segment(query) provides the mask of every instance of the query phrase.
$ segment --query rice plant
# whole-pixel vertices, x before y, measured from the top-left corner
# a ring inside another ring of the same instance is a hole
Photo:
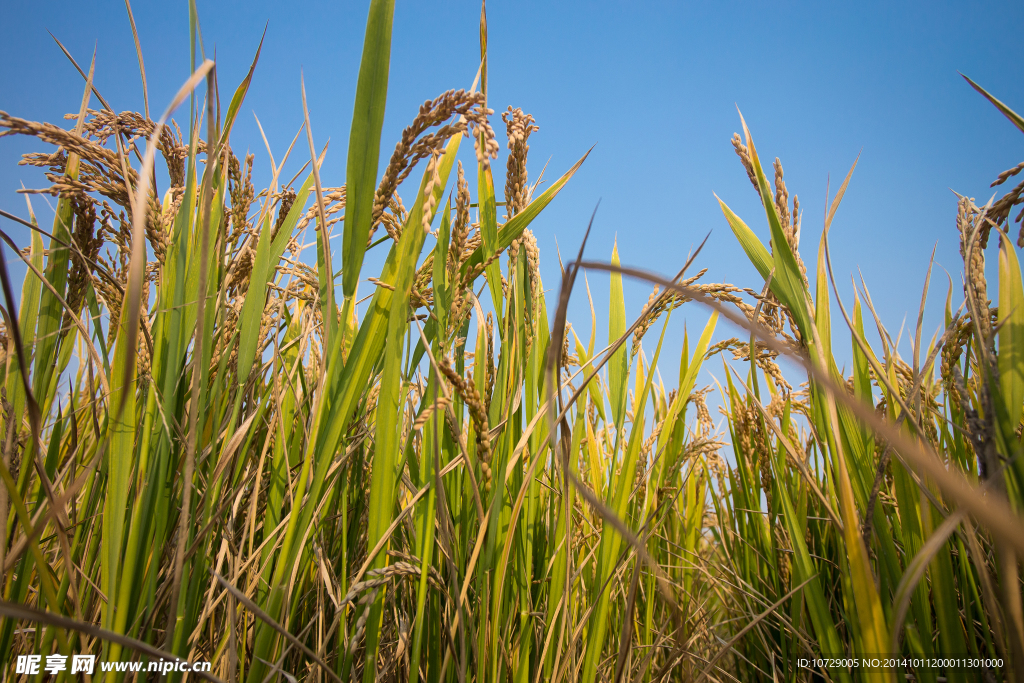
[[[28,248],[1,237],[29,268],[19,296],[4,269],[0,518],[4,519],[0,652],[8,679],[75,678],[69,670],[18,671],[16,657],[91,654],[101,661],[210,661],[210,671],[164,671],[171,680],[506,681],[921,681],[1024,680],[1021,417],[1024,410],[1024,297],[1011,212],[1024,202],[1024,183],[984,207],[962,196],[956,222],[964,263],[962,292],[946,291],[944,332],[923,340],[927,281],[908,359],[876,314],[865,282],[845,304],[831,272],[827,235],[851,175],[831,202],[812,269],[799,255],[804,216],[776,158],[770,183],[745,121],[732,145],[764,209],[768,244],[722,201],[723,217],[762,278],[749,286],[703,282],[698,253],[669,277],[585,257],[585,241],[546,299],[532,223],[585,162],[586,154],[543,191],[526,170],[534,117],[510,106],[502,115],[508,154],[502,203],[493,180],[499,145],[486,95],[486,13],[481,16],[480,74],[472,87],[444,92],[413,113],[385,169],[379,169],[394,3],[371,0],[344,179],[329,181],[308,119],[286,152],[266,151],[275,173],[266,188],[253,186],[254,155],[236,156],[231,133],[260,56],[221,112],[216,64],[192,53],[192,75],[158,122],[136,112],[115,113],[84,70],[81,104],[67,128],[0,113],[0,137],[26,134],[47,146],[22,162],[44,169],[57,205],[52,227],[2,211],[31,230]],[[675,387],[659,380],[668,321],[698,306],[713,311],[701,334],[685,338]],[[574,294],[608,306],[609,333],[566,323],[567,303]],[[656,285],[643,310],[628,316],[623,295],[624,275]],[[899,656],[895,666],[837,666],[815,660]],[[592,292],[579,276],[588,269],[611,272],[609,292]],[[718,391],[729,431],[717,433],[707,403]],[[983,262],[997,251],[996,301],[990,303]],[[841,373],[833,350],[849,336],[853,375]],[[723,360],[724,385],[700,386],[706,365]],[[123,669],[95,671],[112,683],[153,674]],[[363,257],[372,249],[388,253],[379,273],[367,274]],[[1022,133],[1024,120],[972,82]],[[287,162],[305,164],[292,179],[282,175]],[[1021,165],[997,176],[1000,186],[1021,172]],[[329,237],[341,230],[340,264]],[[803,370],[783,375],[781,356]],[[869,344],[866,316],[881,341]],[[462,162],[476,167],[473,189]],[[190,5],[193,46],[198,19]]]

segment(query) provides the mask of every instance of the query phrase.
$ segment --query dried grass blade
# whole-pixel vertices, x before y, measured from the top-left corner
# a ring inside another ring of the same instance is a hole
[[[1024,119],[1002,102],[993,96],[967,76],[961,73],[960,75],[978,92],[986,98],[1020,130],[1024,133]]]

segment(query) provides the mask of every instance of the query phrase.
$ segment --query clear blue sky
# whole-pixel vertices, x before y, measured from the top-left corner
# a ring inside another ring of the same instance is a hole
[[[736,106],[743,111],[764,160],[781,157],[790,191],[799,194],[805,212],[802,254],[813,265],[822,222],[827,178],[835,188],[859,152],[862,157],[832,232],[833,262],[843,282],[860,267],[884,319],[896,332],[905,314],[912,325],[931,248],[938,243],[932,330],[939,322],[947,269],[960,293],[954,198],[950,188],[987,201],[991,180],[1024,157],[1024,137],[957,75],[959,69],[1019,111],[1024,111],[1023,6],[1020,2],[696,3],[634,2],[552,3],[492,1],[488,8],[490,40],[490,104],[499,113],[509,104],[533,113],[542,129],[531,138],[531,178],[550,159],[546,178],[554,179],[596,142],[594,152],[567,188],[532,227],[540,240],[545,283],[557,287],[556,238],[564,255],[575,252],[594,204],[601,202],[588,254],[607,259],[616,234],[623,263],[673,274],[708,231],[713,233],[696,265],[710,268],[707,280],[759,287],[758,277],[731,235],[712,193],[724,198],[764,239],[764,216],[728,140],[740,127]],[[232,140],[235,150],[256,152],[258,181],[269,177],[267,157],[251,113],[257,112],[278,159],[302,121],[299,76],[304,73],[317,146],[332,140],[323,175],[327,186],[344,182],[346,146],[368,2],[197,2],[207,50],[216,49],[223,97],[241,80],[269,20],[263,54]],[[80,3],[32,3],[7,0],[0,34],[0,109],[24,118],[56,122],[79,105],[83,82],[45,32],[50,29],[86,67],[94,45],[98,45],[96,85],[117,110],[143,108],[133,39],[122,2],[108,0]],[[450,88],[469,87],[477,66],[479,2],[399,2],[396,7],[382,166],[420,103]],[[151,107],[155,118],[188,75],[187,4],[137,1],[133,6],[146,62]],[[0,207],[24,215],[24,202],[14,191],[46,184],[39,172],[15,166],[20,154],[43,149],[30,139],[0,139]],[[627,289],[628,312],[635,316],[650,290],[645,284]],[[569,318],[586,331],[588,317],[581,291]],[[590,277],[599,308],[607,298],[607,276]],[[684,307],[692,331],[707,316]],[[673,375],[679,344],[674,340],[665,380]],[[4,228],[26,245],[26,233],[8,222]],[[51,214],[37,198],[35,208],[45,222]],[[496,113],[493,125],[503,142],[505,128]],[[294,170],[306,159],[300,144]]]

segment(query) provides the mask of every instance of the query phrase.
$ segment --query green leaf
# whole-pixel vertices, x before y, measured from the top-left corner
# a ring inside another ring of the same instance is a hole
[[[485,261],[494,256],[498,251],[498,234],[494,187],[490,165],[480,164],[478,168],[478,192],[481,244]],[[498,321],[502,319],[503,296],[500,264],[496,261],[487,266],[485,273]]]
[[[238,111],[250,86],[253,74],[259,59],[266,30],[265,29],[256,53],[247,74],[236,90],[229,105],[220,137],[220,146],[226,144],[229,138],[232,127],[237,117]]]
[[[669,448],[666,452],[666,446],[676,432],[675,424],[684,413],[687,402],[694,387],[718,320],[719,312],[713,311],[694,350],[691,358],[687,358],[687,343],[685,339],[682,354],[679,390],[668,408],[664,425],[658,438],[657,446],[658,452],[666,454],[656,462],[654,480],[659,488],[666,485],[666,476],[674,470],[675,461],[669,462],[670,454],[675,453],[676,448]],[[648,511],[652,510],[656,500],[653,495],[649,500]]]
[[[1024,407],[1024,290],[1022,286],[1021,271],[1013,246],[1005,235],[1000,231],[999,270],[999,302],[998,361],[1000,389],[1010,422],[1008,428],[1012,432],[1020,421]]]
[[[444,331],[447,327],[447,320],[451,302],[451,285],[448,281],[448,273],[447,264],[451,231],[451,218],[450,195],[441,215],[441,222],[438,231],[437,241],[433,253],[433,270],[432,281],[434,290],[435,312],[438,322],[438,328]],[[417,342],[422,346],[422,341]]]
[[[872,395],[871,381],[869,360],[857,342],[857,338],[866,339],[863,322],[862,307],[857,293],[855,291],[853,311],[853,321],[854,329],[851,334],[852,339],[851,344],[853,355],[853,369],[854,393],[857,398],[864,401],[872,401]]]
[[[330,228],[325,225],[319,225],[316,231],[317,265],[317,272],[319,283],[319,298],[321,306],[321,315],[324,322],[324,343],[327,348],[331,347],[336,339],[340,312],[335,302],[334,293],[336,284],[332,270],[330,235]],[[319,216],[316,222],[320,224]]]
[[[56,361],[60,326],[63,315],[63,307],[52,291],[47,287],[40,292],[38,317],[36,323],[33,383],[32,390],[43,412],[47,411],[48,405],[45,401]],[[54,221],[44,276],[61,297],[65,297],[69,272],[69,250],[63,244],[70,244],[74,217],[73,208],[70,196],[62,195],[59,201]],[[78,177],[78,156],[71,153],[67,166],[66,177],[75,181]]]
[[[504,250],[514,241],[520,237],[522,233],[540,213],[554,198],[585,161],[590,152],[589,151],[575,163],[569,170],[538,197],[534,198],[528,206],[514,216],[502,226],[498,233],[497,249]],[[467,260],[462,269],[463,273],[485,261],[483,245],[481,244]]]
[[[125,386],[124,375],[129,367],[129,360],[136,356],[138,349],[126,347],[131,337],[125,328],[131,316],[126,305],[122,308],[110,382],[112,392],[109,405],[115,406],[124,404],[119,417],[112,413],[108,428],[110,443],[105,462],[107,481],[103,505],[101,548],[101,569],[104,590],[108,596],[116,596],[119,592],[121,568],[123,563],[122,552],[126,512],[125,501],[129,500],[130,475],[135,457],[136,405],[136,382]],[[115,616],[112,601],[103,601],[103,627],[113,630],[115,626]]]
[[[820,654],[831,656],[842,656],[845,652],[838,635],[818,573],[805,542],[806,529],[798,526],[796,514],[787,485],[775,486],[782,509],[781,518],[787,529],[793,549],[792,560],[793,579],[791,583],[798,585],[810,579],[810,582],[802,591],[820,649]],[[836,674],[840,681],[849,682],[850,678],[845,669],[831,669],[830,673]],[[774,462],[776,476],[781,482],[784,474],[778,462]]]
[[[406,264],[399,271],[388,317],[387,332],[376,417],[375,452],[371,478],[367,532],[367,547],[375,547],[392,521],[396,494],[397,464],[400,458],[400,431],[403,416],[402,359],[410,310],[409,297],[415,273],[415,264],[423,239],[414,233],[423,232],[413,223],[404,231],[399,243],[400,262]],[[383,599],[373,604],[367,625],[366,662],[364,669],[364,682],[371,683],[376,679],[378,631]],[[370,566],[376,570],[386,565],[387,559],[384,553],[379,553]]]
[[[613,472],[608,487],[608,507],[621,520],[628,520],[626,513],[634,482],[644,431],[643,426],[645,409],[656,375],[653,370],[648,373],[641,390],[637,392],[633,422],[623,461],[617,475]],[[592,617],[592,625],[588,638],[581,680],[587,683],[595,681],[610,617],[610,591],[601,590]],[[595,585],[602,586],[610,577],[615,567],[623,539],[619,533],[610,529],[608,524],[601,536]],[[669,316],[667,316],[650,367],[656,368],[665,337]],[[613,250],[613,264],[617,259],[617,253]],[[638,371],[638,377],[642,373],[642,359]]]
[[[681,398],[685,403],[693,389],[699,372],[716,326],[719,315],[717,311],[713,311],[706,325],[690,360],[686,366],[686,372],[680,384],[677,396],[677,400]]]
[[[25,278],[19,308],[19,327],[22,332],[24,349],[31,360],[35,342],[33,335],[35,331],[39,312],[42,282],[30,271]],[[8,372],[6,386],[7,395],[12,405],[12,415],[23,415],[27,399],[18,363],[10,363]],[[44,248],[40,233],[32,229],[30,260],[37,271],[42,272]],[[32,361],[26,360],[26,370]],[[6,426],[4,426],[4,436],[6,439]],[[31,220],[35,225],[35,216]]]
[[[380,150],[380,141],[386,103],[394,5],[394,0],[371,0],[357,85],[356,97],[349,142],[346,179],[347,201],[343,239],[343,293],[346,298],[354,297],[370,231]]]
[[[729,225],[744,251],[763,279],[767,280],[774,268],[774,260],[771,254],[760,241],[752,230],[721,200],[716,197]]]
[[[324,395],[314,416],[295,495],[297,500],[306,495],[307,480],[310,499],[319,502],[323,495],[327,474],[344,432],[385,347],[394,293],[385,287],[377,287],[345,363],[341,364],[341,344],[331,348]],[[286,587],[302,547],[298,541],[312,523],[316,505],[310,505],[292,515],[278,554],[279,559],[271,581],[267,612],[276,618],[284,607]],[[412,249],[393,245],[381,272],[380,281],[394,287],[402,270],[413,270],[426,235],[421,228],[425,184],[421,183],[419,194],[407,220],[403,236],[415,241]],[[439,202],[452,169],[462,136],[457,134],[449,140],[438,171],[441,180],[433,189],[435,202]],[[277,634],[269,627],[257,629],[254,646],[254,660],[269,660]],[[260,683],[267,672],[267,665],[256,661],[249,670],[248,679],[251,683]],[[416,255],[408,264],[400,260],[400,253]]]
[[[276,236],[272,239],[270,227],[270,216],[265,217],[264,226],[260,233],[249,287],[239,320],[238,377],[239,384],[244,384],[247,380],[253,364],[258,343],[258,333],[266,300],[268,284],[273,275],[271,264],[279,263],[291,235],[303,212],[314,182],[314,177],[311,172],[297,193],[295,199]]]
[[[815,321],[817,327],[818,335],[824,349],[828,350],[832,349],[831,338],[830,297],[825,255],[826,227],[819,243],[816,282]]]
[[[622,425],[625,411],[625,400],[628,387],[629,361],[625,344],[612,355],[608,365],[608,373],[612,416],[617,429]],[[613,272],[610,278],[609,313],[609,345],[615,343],[626,331],[626,317],[621,273]],[[616,239],[611,256],[611,265],[616,266],[620,265]]]

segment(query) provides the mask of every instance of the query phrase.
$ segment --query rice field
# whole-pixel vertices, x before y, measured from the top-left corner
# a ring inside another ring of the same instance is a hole
[[[94,68],[82,64],[82,106],[57,125],[0,112],[0,136],[30,136],[40,145],[21,162],[44,170],[57,205],[54,222],[41,225],[31,207],[1,216],[30,229],[31,244],[17,244],[4,233],[4,259],[21,258],[29,270],[19,292],[3,265],[0,518],[4,520],[0,650],[5,680],[75,679],[71,669],[29,672],[18,657],[92,655],[99,661],[209,661],[209,671],[164,673],[170,681],[582,681],[949,682],[1024,680],[1024,458],[1024,296],[1018,252],[1024,245],[1022,164],[996,175],[997,197],[984,206],[960,196],[955,223],[963,278],[934,293],[928,274],[908,358],[876,312],[866,282],[845,302],[833,278],[827,239],[854,167],[830,201],[820,236],[786,185],[781,161],[762,159],[745,120],[724,154],[737,154],[736,187],[751,184],[765,214],[741,217],[720,200],[722,218],[760,276],[740,284],[705,282],[700,250],[668,276],[594,257],[583,243],[561,258],[561,281],[543,283],[533,223],[586,161],[587,152],[542,189],[528,153],[534,117],[510,106],[497,119],[486,96],[486,14],[481,17],[481,64],[476,82],[423,103],[380,168],[394,1],[371,0],[344,178],[325,178],[309,118],[283,157],[266,150],[275,174],[266,188],[253,185],[254,156],[233,151],[266,143],[230,135],[255,69],[221,102],[216,63],[193,55],[192,74],[161,118],[115,110],[93,86]],[[680,359],[662,357],[669,318],[711,311],[705,329],[684,340]],[[608,312],[608,334],[592,320],[566,321],[570,294]],[[641,311],[626,311],[623,278],[647,282],[653,292]],[[926,340],[922,318],[927,304],[945,309],[945,330]],[[86,679],[143,680],[158,674],[97,669]],[[971,82],[1022,134],[1023,117]],[[610,273],[609,291],[589,291],[586,272]],[[369,251],[387,253],[379,273],[363,266]],[[819,240],[815,262],[800,257],[808,238]],[[703,387],[713,363],[725,381]],[[505,170],[492,165],[502,145],[509,151]],[[297,160],[306,165],[291,179],[282,170]],[[835,358],[854,358],[846,376]],[[708,405],[723,407],[718,429]]]

